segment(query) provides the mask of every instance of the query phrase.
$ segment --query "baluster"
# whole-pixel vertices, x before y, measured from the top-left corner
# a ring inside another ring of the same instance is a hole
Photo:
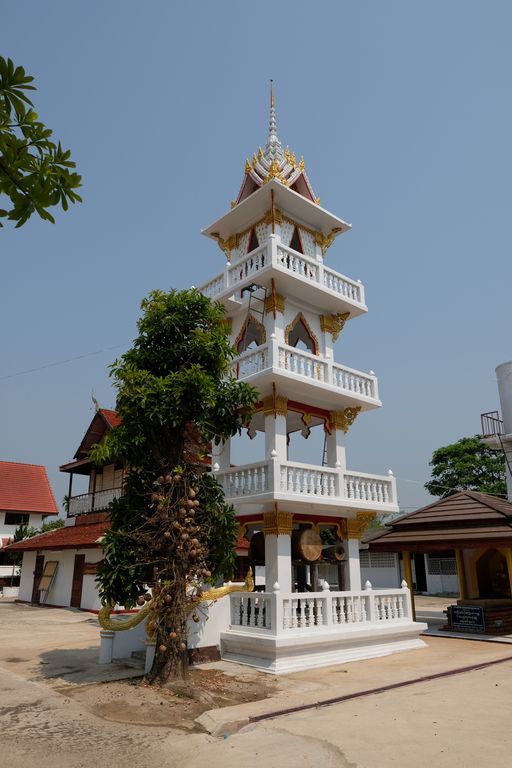
[[[298,624],[298,615],[297,615],[299,604],[298,606],[298,601],[296,599],[292,599],[291,602],[291,624],[292,628],[297,628]]]
[[[389,501],[389,496],[390,484],[384,482],[383,487],[383,501],[386,503],[390,502]]]
[[[247,599],[248,598],[245,597],[241,598],[242,609],[241,616],[241,626],[248,626],[248,606]]]
[[[299,624],[299,628],[306,628],[307,624],[306,623],[306,602],[303,598],[298,601]]]
[[[354,619],[353,618],[353,598],[351,597],[347,597],[346,602],[347,619],[347,623],[352,623]]]
[[[283,602],[283,629],[289,629],[291,625],[290,608],[290,600],[286,599]]]
[[[236,626],[240,625],[240,598],[235,596],[236,597],[232,597],[231,610],[231,621],[232,625],[236,625]]]
[[[367,622],[367,602],[369,598],[368,599],[366,596],[361,598],[361,619],[359,619],[363,622]]]
[[[263,603],[263,599],[259,598],[258,599],[258,608],[257,625],[260,629],[264,626],[263,619],[264,621]]]
[[[312,491],[317,495],[321,495],[322,493],[321,480],[321,473],[317,472],[312,472],[313,478],[313,486],[314,490]]]
[[[316,624],[319,626],[323,626],[324,622],[324,603],[323,599],[317,600],[316,608],[317,612],[316,617]],[[327,600],[325,603],[325,614],[327,617]]]
[[[354,622],[360,622],[361,620],[361,600],[360,596],[355,596],[354,599],[354,616],[353,618]]]
[[[404,599],[403,595],[398,595],[398,615],[399,619],[404,617]]]
[[[256,626],[256,604],[255,599],[251,595],[247,599],[248,604],[249,622],[249,626],[253,627]]]
[[[297,371],[299,375],[304,375],[304,359],[301,355],[297,355],[298,361],[298,371]]]

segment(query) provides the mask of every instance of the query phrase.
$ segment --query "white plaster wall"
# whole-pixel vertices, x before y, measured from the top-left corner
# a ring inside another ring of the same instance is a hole
[[[427,573],[427,594],[459,593],[458,579],[456,575],[435,575]]]
[[[20,600],[30,601],[32,597],[33,577],[33,572],[35,568],[36,552],[29,551],[23,553],[22,567],[21,572],[19,596]]]
[[[81,608],[88,610],[99,611],[101,604],[94,575],[84,575],[83,582],[81,604]],[[86,557],[86,562],[98,562],[95,558],[88,561]]]
[[[385,588],[383,587],[395,588],[400,587],[401,583],[400,570],[397,562],[394,568],[367,567],[361,567],[361,580],[363,588],[366,581],[370,581],[373,588]]]
[[[225,596],[216,602],[208,604],[204,604],[199,612],[202,621],[196,624],[190,618],[188,622],[189,638],[189,648],[197,648],[213,646],[218,646],[220,641],[220,633],[226,630],[230,623],[230,600],[229,596]]]

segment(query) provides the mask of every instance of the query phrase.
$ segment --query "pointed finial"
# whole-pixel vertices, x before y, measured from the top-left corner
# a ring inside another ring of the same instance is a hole
[[[277,133],[277,129],[275,109],[275,105],[273,85],[273,79],[270,82],[270,106],[269,129],[268,146],[272,146],[274,144],[278,144],[281,149]]]

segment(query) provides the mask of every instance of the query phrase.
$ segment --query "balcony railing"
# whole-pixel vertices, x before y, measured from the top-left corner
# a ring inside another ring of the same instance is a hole
[[[122,496],[123,489],[119,487],[74,496],[69,499],[68,516],[74,516],[84,514],[95,511],[101,511],[106,510],[111,501]]]
[[[388,626],[412,620],[411,597],[405,580],[400,588],[373,589],[368,581],[365,590],[353,591],[330,592],[328,585],[320,592],[310,593],[283,593],[276,589],[272,592],[243,594],[238,593],[230,595],[231,611],[230,629],[243,632],[254,632],[270,635],[300,634],[304,632],[313,632],[317,633],[333,631],[339,632],[359,628],[368,628],[373,625]]]
[[[339,469],[271,459],[272,460],[240,466],[217,472],[217,479],[223,487],[227,499],[233,502],[249,497],[267,495],[289,496],[308,503],[315,502],[335,504],[344,502],[346,506],[368,504],[377,508],[396,506],[396,482],[393,476],[381,476]]]
[[[302,281],[308,281],[332,292],[350,303],[365,308],[364,288],[362,284],[324,266],[322,262],[309,257],[281,244],[277,238],[271,236],[267,243],[257,248],[234,264],[228,262],[224,271],[198,289],[212,300],[231,295],[252,282],[256,282],[263,272],[272,268],[292,274]]]
[[[489,437],[504,435],[504,426],[503,421],[500,417],[498,411],[482,413],[481,417],[482,437]]]
[[[231,369],[234,376],[239,379],[245,378],[268,369],[275,368],[286,371],[314,382],[329,385],[351,395],[361,396],[377,401],[379,400],[377,379],[374,375],[361,372],[334,362],[330,359],[320,357],[303,350],[272,340],[266,344],[245,352],[233,360]]]

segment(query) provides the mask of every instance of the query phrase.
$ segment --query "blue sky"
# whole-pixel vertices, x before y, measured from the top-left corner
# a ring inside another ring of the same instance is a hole
[[[70,150],[84,179],[83,204],[58,217],[55,226],[33,219],[22,229],[0,231],[0,322],[2,345],[0,372],[0,458],[46,464],[59,501],[67,488],[56,467],[71,458],[92,415],[91,389],[104,407],[115,405],[107,366],[133,337],[141,299],[150,289],[199,285],[222,269],[223,253],[198,232],[227,210],[240,185],[245,159],[267,138],[268,78],[275,78],[279,138],[304,156],[310,181],[325,207],[354,225],[328,252],[327,264],[365,284],[369,315],[348,324],[337,345],[336,359],[353,367],[377,372],[384,409],[359,417],[348,436],[348,466],[359,471],[384,472],[391,467],[399,479],[400,504],[408,510],[429,500],[421,485],[429,478],[428,463],[434,448],[479,431],[479,412],[498,408],[494,366],[511,358],[509,298],[512,274],[510,212],[512,109],[510,95],[512,4],[505,2],[387,0],[249,3],[227,1],[190,3],[121,1],[77,3],[27,0],[3,5],[0,50],[36,77],[35,105],[41,117]],[[107,351],[17,377],[10,374],[103,349]]]

